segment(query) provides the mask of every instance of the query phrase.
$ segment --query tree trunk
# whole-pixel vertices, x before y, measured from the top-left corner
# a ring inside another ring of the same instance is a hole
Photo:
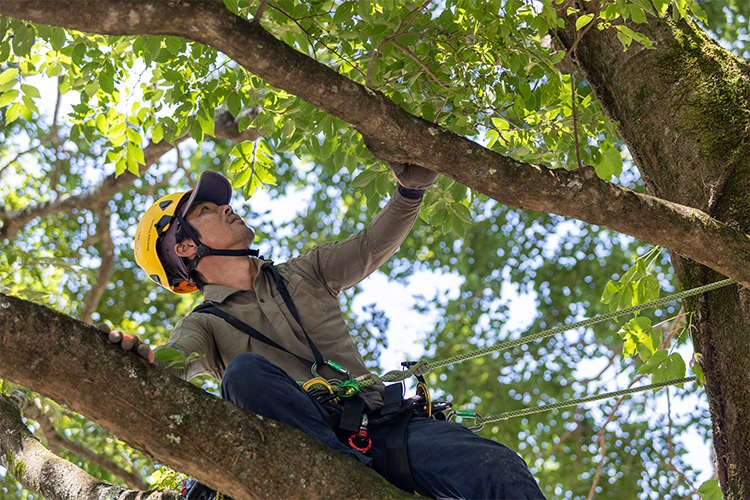
[[[66,460],[55,455],[44,447],[28,430],[21,419],[19,408],[21,400],[26,397],[24,391],[14,391],[10,398],[0,394],[0,427],[3,431],[0,435],[0,463],[25,487],[49,500],[100,500],[104,498],[115,500],[179,500],[179,493],[171,490],[148,492],[130,490],[98,480]]]
[[[631,28],[648,36],[656,48],[650,51],[636,42],[625,52],[613,29],[590,29],[582,36],[575,31],[575,16],[599,11],[599,2],[565,2],[557,7],[558,15],[565,18],[565,28],[555,33],[564,47],[574,47],[577,35],[581,39],[571,55],[609,117],[618,123],[619,134],[626,143],[640,171],[648,191],[655,196],[700,210],[746,234],[750,229],[750,91],[750,66],[723,49],[692,22],[650,17],[648,24],[627,24]],[[686,310],[693,313],[691,332],[695,352],[702,354],[717,460],[717,471],[725,496],[729,498],[750,498],[750,492],[750,328],[750,292],[745,288],[735,286],[705,294],[686,302]],[[669,249],[681,286],[686,289],[719,280],[721,275]],[[569,6],[580,8],[580,13],[567,16]]]
[[[358,462],[334,451],[298,430],[276,421],[265,419],[209,394],[195,386],[157,368],[130,352],[124,352],[97,329],[42,306],[0,294],[0,377],[29,388],[49,397],[94,421],[132,446],[149,454],[157,461],[185,473],[238,500],[254,498],[330,498],[332,493],[341,498],[413,498]]]

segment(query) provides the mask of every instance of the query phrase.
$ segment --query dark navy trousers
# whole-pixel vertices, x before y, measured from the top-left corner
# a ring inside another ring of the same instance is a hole
[[[495,441],[478,436],[463,425],[416,416],[409,420],[407,438],[408,454],[412,475],[419,494],[434,498],[495,499],[545,499],[523,459],[506,446]],[[221,391],[224,399],[262,416],[280,421],[299,429],[337,451],[380,471],[384,470],[385,439],[391,425],[368,429],[373,445],[366,456],[339,441],[335,433],[325,422],[329,414],[299,384],[278,366],[255,353],[244,353],[233,360],[224,373]],[[268,397],[273,394],[283,394],[285,397]]]

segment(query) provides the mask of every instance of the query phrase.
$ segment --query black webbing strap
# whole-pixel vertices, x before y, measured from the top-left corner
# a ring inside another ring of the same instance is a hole
[[[208,302],[204,302],[193,309],[193,313],[207,313],[215,315],[221,318],[231,325],[247,334],[251,337],[261,341],[268,345],[290,354],[309,367],[313,367],[313,362],[290,351],[265,335],[237,318],[230,314],[220,309],[216,306]]]
[[[314,363],[319,368],[325,365],[324,358],[311,339],[302,325],[297,310],[282,278],[275,267],[271,262],[263,265],[263,270],[270,275],[288,308],[302,330],[313,354],[315,358],[315,362],[311,361],[296,354],[290,351],[254,328],[239,319],[208,302],[204,302],[193,309],[193,312],[213,314],[223,319],[236,328],[254,338],[270,346],[283,351],[293,356],[309,368],[312,368]]]
[[[411,411],[406,413],[402,416],[393,424],[386,437],[385,444],[386,448],[384,458],[385,464],[385,476],[388,481],[403,490],[411,493],[415,492],[416,488],[411,474],[408,456],[407,443],[407,426],[413,413]]]
[[[385,386],[384,395],[384,403],[381,411],[381,415],[385,416],[396,412],[400,409],[403,398],[404,388],[403,383],[399,382]]]
[[[314,344],[303,326],[293,301],[286,287],[285,281],[280,275],[277,269],[271,262],[262,267],[263,271],[270,274],[289,311],[297,322],[302,330],[313,354],[318,368],[322,367],[325,363],[321,353]]]
[[[358,433],[361,424],[365,401],[359,394],[355,395],[344,399],[344,409],[339,424],[339,428],[347,432],[354,433]]]

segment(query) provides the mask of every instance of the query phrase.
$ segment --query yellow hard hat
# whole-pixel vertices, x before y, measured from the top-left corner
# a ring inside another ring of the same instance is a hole
[[[189,276],[174,276],[174,268],[170,279],[160,257],[158,247],[160,243],[160,239],[173,224],[175,213],[183,197],[190,193],[175,193],[162,197],[147,210],[139,222],[134,240],[134,252],[136,262],[154,282],[176,293],[183,294],[198,290],[197,286],[190,282]]]
[[[218,173],[207,171],[202,173],[194,190],[172,194],[162,197],[147,210],[139,222],[134,240],[134,251],[136,262],[154,282],[178,294],[186,294],[199,290],[191,277],[191,272],[198,260],[189,268],[182,259],[174,253],[178,221],[178,217],[186,216],[194,202],[198,200],[210,201],[220,206],[228,204],[231,199],[232,189],[228,180]],[[203,246],[197,240],[196,244]]]

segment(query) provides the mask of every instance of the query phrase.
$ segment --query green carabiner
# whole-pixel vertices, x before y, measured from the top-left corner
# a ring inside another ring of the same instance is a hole
[[[352,379],[348,379],[341,382],[335,387],[338,389],[345,389],[345,392],[338,394],[343,398],[345,398],[353,396],[360,392],[360,389],[356,380]]]
[[[340,374],[345,376],[350,379],[351,377],[350,372],[345,368],[341,365],[331,360],[326,360],[325,364]]]
[[[447,416],[446,420],[450,422],[453,417],[470,418],[477,420],[483,417],[475,411],[470,410],[452,410]],[[476,425],[468,428],[473,432],[477,432],[483,429],[485,423],[480,423]]]

